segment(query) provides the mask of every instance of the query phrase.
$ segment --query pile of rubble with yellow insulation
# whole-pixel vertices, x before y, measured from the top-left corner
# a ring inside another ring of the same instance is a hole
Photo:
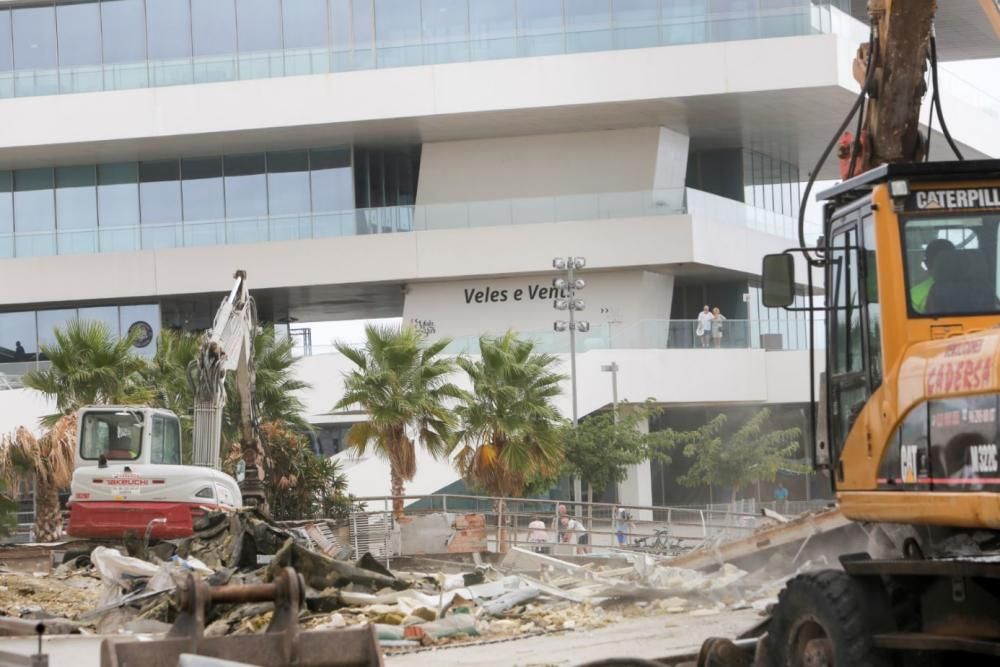
[[[176,592],[182,579],[192,575],[214,587],[271,582],[282,568],[293,567],[305,585],[305,603],[299,611],[298,624],[302,630],[329,630],[371,624],[384,651],[391,652],[596,628],[651,614],[713,615],[729,609],[755,608],[763,613],[788,578],[769,574],[766,568],[751,575],[729,564],[710,573],[670,567],[650,554],[624,553],[582,564],[514,547],[493,566],[478,560],[434,572],[390,571],[368,553],[356,559],[350,550],[318,543],[304,530],[278,526],[259,513],[248,510],[233,514],[212,514],[200,519],[195,536],[147,546],[137,539],[118,546],[65,544],[63,562],[48,572],[13,572],[4,569],[4,552],[0,548],[0,616],[41,622],[82,634],[125,635],[167,633],[177,616]],[[213,604],[205,617],[204,637],[259,634],[270,624],[275,607],[272,602]]]

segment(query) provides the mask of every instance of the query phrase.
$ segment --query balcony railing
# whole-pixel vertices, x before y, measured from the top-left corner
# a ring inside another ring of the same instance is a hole
[[[509,35],[500,27],[496,36],[478,38],[467,34],[452,40],[418,38],[395,44],[381,34],[376,23],[374,40],[347,50],[337,46],[255,52],[31,70],[0,71],[0,98],[93,92],[387,68],[643,48],[686,44],[796,36],[831,31],[830,6],[804,0],[789,2],[777,9],[752,8],[723,15],[693,11],[686,16],[677,16],[683,11],[668,12],[669,3],[663,0],[663,13],[654,8],[651,15],[640,18],[587,16],[591,29],[581,29],[563,20],[563,25],[541,30],[512,26]]]
[[[589,333],[576,333],[576,348],[578,352],[613,349],[677,349],[705,351],[720,349],[760,349],[772,351],[809,349],[809,320],[726,319],[722,326],[721,335],[716,339],[709,330],[699,337],[697,320],[644,320],[631,324],[593,324]],[[567,333],[546,330],[518,332],[520,336],[533,340],[539,351],[551,353],[569,353],[569,337]],[[454,337],[443,353],[452,355],[479,354],[479,336]],[[312,356],[337,353],[334,346],[313,344],[306,354],[302,347],[295,349],[299,356]],[[818,348],[824,348],[824,322],[818,319],[815,324],[815,343]]]
[[[370,208],[328,212],[164,223],[16,232],[0,234],[0,258],[100,253],[312,239],[376,234],[610,219],[638,218],[688,213],[700,219],[747,228],[792,239],[796,238],[796,221],[791,217],[689,188],[674,188],[643,191],[602,193]],[[818,234],[818,227],[810,225],[808,235]]]
[[[697,191],[676,188],[671,189],[507,199],[499,200],[373,208],[295,215],[274,215],[258,217],[73,229],[60,229],[0,234],[0,258],[96,253],[309,239],[389,233],[655,216],[682,214],[688,210],[685,199]],[[745,225],[748,219],[767,218],[764,214],[748,214],[741,203],[733,202],[735,214],[713,216],[717,221]],[[723,198],[699,192],[699,202]],[[782,225],[770,225],[773,230],[781,229]]]

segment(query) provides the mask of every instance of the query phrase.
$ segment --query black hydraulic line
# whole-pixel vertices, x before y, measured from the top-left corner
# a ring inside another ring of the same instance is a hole
[[[938,62],[935,36],[931,34],[929,46],[931,66],[931,73],[934,90],[932,98],[932,106],[936,107],[937,116],[945,138],[952,150],[960,161],[965,159],[963,155],[953,139],[946,123],[941,104],[940,95],[940,90],[938,82]]]
[[[857,116],[857,122],[856,129],[852,144],[848,174],[847,179],[852,178],[855,174],[855,167],[856,161],[861,149],[861,136],[865,113],[865,101],[862,105]],[[873,67],[873,63],[875,56],[874,52],[869,52],[868,62],[866,64],[866,72],[865,77],[866,83],[869,79],[869,72]],[[863,92],[867,93],[867,89]]]
[[[845,130],[849,125],[863,104],[870,86],[875,69],[873,63],[878,47],[877,25],[873,23],[870,38],[869,58],[864,85],[846,117],[823,152],[809,178],[800,203],[798,226],[798,234],[800,246],[804,251],[804,255],[809,263],[816,263],[820,260],[809,256],[805,236],[805,215],[806,205],[817,175]]]
[[[930,160],[930,154],[931,142],[933,131],[933,122],[935,111],[936,102],[935,101],[935,91],[931,94],[928,118],[928,130],[925,148],[925,162]]]

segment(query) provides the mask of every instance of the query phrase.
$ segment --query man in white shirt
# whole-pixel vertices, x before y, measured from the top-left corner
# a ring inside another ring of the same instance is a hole
[[[561,520],[563,542],[574,543],[577,545],[575,550],[577,554],[585,554],[590,552],[589,545],[589,536],[585,527],[582,523],[574,519],[564,516]]]
[[[714,317],[707,303],[703,308],[703,311],[698,316],[696,333],[701,343],[701,347],[705,348],[709,347],[711,332],[711,325]]]

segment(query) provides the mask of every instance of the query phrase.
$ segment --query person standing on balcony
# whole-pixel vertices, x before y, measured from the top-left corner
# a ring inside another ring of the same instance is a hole
[[[720,348],[723,334],[723,323],[726,319],[721,313],[720,308],[716,307],[712,310],[711,330],[711,334],[713,342],[715,348]]]
[[[710,308],[706,303],[703,307],[702,312],[698,314],[696,334],[701,342],[701,347],[705,348],[709,347],[709,343],[712,326],[713,314],[710,310]]]

